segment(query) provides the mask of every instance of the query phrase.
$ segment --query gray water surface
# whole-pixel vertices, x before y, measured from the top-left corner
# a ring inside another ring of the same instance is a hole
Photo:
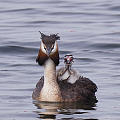
[[[91,120],[89,119],[98,120],[120,120],[120,1],[118,0],[57,0],[18,0],[20,1],[12,0],[0,0],[0,120],[32,120],[47,119],[51,120],[55,119],[62,120]],[[59,33],[62,40],[58,41],[61,60],[60,58],[61,63],[57,68],[63,67],[63,56],[66,54],[71,54],[75,57],[75,61],[73,67],[79,71],[81,75],[89,78],[98,85],[98,91],[96,94],[99,102],[93,107],[88,106],[70,105],[49,104],[45,103],[43,104],[37,103],[33,101],[31,96],[37,82],[43,74],[43,67],[38,66],[35,60],[39,49],[40,43],[40,37],[39,30],[46,34]]]

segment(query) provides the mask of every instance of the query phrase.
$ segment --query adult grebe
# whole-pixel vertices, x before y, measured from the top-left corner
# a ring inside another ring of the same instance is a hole
[[[40,48],[36,62],[38,62],[39,65],[44,66],[44,77],[41,77],[41,78],[37,84],[35,89],[34,90],[32,95],[33,99],[40,101],[51,102],[86,102],[93,103],[97,102],[95,94],[96,90],[97,92],[97,87],[95,83],[94,83],[90,80],[88,78],[80,77],[73,83],[71,83],[65,80],[57,80],[56,73],[56,67],[59,63],[59,54],[57,40],[61,38],[56,34],[46,35],[45,36],[42,32],[41,35],[41,43]]]

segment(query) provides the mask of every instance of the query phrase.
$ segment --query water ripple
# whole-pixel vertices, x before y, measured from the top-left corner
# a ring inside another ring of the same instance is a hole
[[[120,44],[118,43],[94,43],[96,44],[92,44],[91,47],[97,48],[100,49],[98,48],[105,49],[115,49],[120,48]]]
[[[113,6],[108,8],[110,9],[108,10],[115,11],[120,11],[120,6]]]
[[[33,11],[35,9],[33,8],[24,8],[22,9],[12,9],[4,10],[0,10],[0,13],[7,13],[16,12],[20,12]]]
[[[4,54],[5,53],[11,53],[11,54],[15,53],[19,53],[24,54],[33,53],[37,52],[37,49],[35,48],[31,48],[19,46],[0,46],[0,53]]]

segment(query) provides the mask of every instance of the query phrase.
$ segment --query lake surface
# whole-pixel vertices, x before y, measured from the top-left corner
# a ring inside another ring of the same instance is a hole
[[[62,120],[120,120],[120,1],[118,0],[51,0],[0,0],[0,120],[33,120],[46,119],[53,120],[55,119]],[[89,78],[98,85],[98,91],[96,94],[99,102],[93,107],[88,106],[70,105],[49,104],[45,103],[43,104],[37,103],[33,101],[31,96],[37,82],[43,74],[43,67],[38,66],[38,65],[35,61],[39,48],[40,44],[40,37],[39,30],[46,34],[59,33],[62,40],[58,41],[60,53],[60,65],[56,68],[59,68],[64,65],[63,62],[63,58],[65,54],[72,54],[75,58],[73,67],[79,71],[81,75]]]

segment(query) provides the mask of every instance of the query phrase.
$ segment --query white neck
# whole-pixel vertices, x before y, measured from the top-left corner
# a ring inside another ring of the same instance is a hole
[[[53,61],[49,58],[45,63],[44,68],[44,83],[43,87],[41,91],[40,97],[41,101],[43,101],[56,102],[61,101],[61,94],[56,78],[56,67]]]
[[[50,84],[52,82],[56,82],[56,67],[54,63],[51,59],[48,59],[45,64],[44,67],[44,84],[48,84],[49,83]]]

